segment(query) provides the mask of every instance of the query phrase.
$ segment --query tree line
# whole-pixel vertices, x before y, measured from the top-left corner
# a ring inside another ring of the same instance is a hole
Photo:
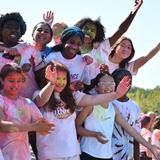
[[[160,86],[158,86],[153,89],[145,89],[137,87],[132,87],[132,88],[128,94],[129,98],[133,99],[140,107],[142,111],[143,112],[145,113],[150,111],[157,112],[155,113],[160,114]]]

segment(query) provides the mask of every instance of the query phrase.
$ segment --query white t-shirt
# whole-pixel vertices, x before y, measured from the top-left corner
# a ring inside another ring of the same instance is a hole
[[[70,78],[71,82],[73,82],[79,80],[83,81],[84,77],[82,76],[86,76],[84,74],[84,68],[86,67],[86,63],[81,55],[77,55],[73,58],[71,59],[67,59],[63,57],[60,51],[58,52],[53,52],[49,54],[46,58],[46,63],[48,63],[53,60],[57,61],[65,65],[68,69],[70,73]]]
[[[119,68],[119,64],[111,63],[113,62],[109,61],[109,56],[107,59],[107,64],[109,69],[109,73],[111,73],[115,70]],[[133,61],[131,62],[129,62],[125,68],[127,70],[133,75],[136,75],[137,73],[137,71],[134,72],[133,70],[134,64],[136,62]]]
[[[54,123],[55,125],[55,130],[51,133],[45,136],[43,136],[39,134],[37,134],[37,139],[38,159],[41,160],[42,160],[66,157],[70,157],[81,154],[80,153],[80,147],[79,143],[77,139],[77,135],[75,125],[76,113],[70,113],[68,109],[66,109],[62,106],[58,107],[55,109],[57,110],[49,111],[43,109],[41,110],[44,118],[45,118],[49,121]],[[76,102],[77,105],[85,94],[81,92],[78,91],[73,93],[74,98]],[[35,97],[38,92],[37,90],[36,93],[34,95]]]
[[[110,43],[109,44],[109,39],[105,39],[105,40],[101,42],[97,48],[94,48],[89,52],[86,54],[89,55],[93,58],[93,63],[90,63],[92,64],[86,66],[85,71],[86,76],[85,77],[86,79],[85,80],[86,84],[90,84],[90,80],[96,77],[96,76],[100,71],[99,66],[100,68],[100,64],[107,64],[107,59],[109,58],[107,58],[111,50]]]
[[[116,122],[114,127],[112,141],[113,156],[113,160],[131,160],[129,159],[133,158],[133,138],[118,124]],[[129,123],[129,125],[136,129],[139,133],[140,131],[140,114],[141,112],[139,106],[132,100],[130,99],[126,102],[121,102],[117,100],[112,101],[119,110],[124,119]]]
[[[84,81],[87,81],[88,80],[87,84],[90,84],[90,80],[96,77],[96,75],[101,71],[99,70],[100,64],[106,64],[108,66],[109,72],[110,73],[111,73],[115,70],[119,68],[119,64],[112,63],[109,59],[109,57],[111,50],[109,39],[104,39],[106,40],[102,41],[96,49],[94,48],[88,53],[87,54],[92,56],[93,60],[94,60],[92,64],[91,64],[86,67],[86,72],[85,70],[86,77],[90,77],[91,78]],[[130,71],[132,75],[136,75],[137,74],[137,70],[136,72],[133,72],[134,61],[130,62],[129,62],[127,66],[125,68],[129,71]]]

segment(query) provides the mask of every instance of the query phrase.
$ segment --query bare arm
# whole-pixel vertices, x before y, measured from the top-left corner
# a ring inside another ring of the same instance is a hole
[[[85,129],[87,128],[82,127],[82,125],[85,120],[90,113],[91,115],[92,110],[93,112],[93,107],[90,106],[88,107],[83,108],[83,109],[78,116],[76,120],[76,127],[78,135],[83,136],[89,137],[93,137],[97,139],[100,143],[104,144],[108,142],[108,141],[104,135],[100,132],[92,131]]]
[[[25,132],[34,131],[38,132],[43,135],[44,135],[48,134],[54,130],[54,126],[55,126],[53,123],[49,122],[43,118],[40,118],[35,121],[36,122],[30,123],[31,122],[25,123],[17,123],[13,121],[14,122],[10,121],[8,121],[5,119],[4,110],[3,112],[3,108],[4,107],[0,106],[0,132]]]
[[[135,61],[133,69],[134,72],[138,70],[140,68],[152,58],[159,52],[160,48],[160,42],[145,56],[141,57],[136,60]]]
[[[49,101],[50,97],[52,94],[53,93],[57,78],[57,73],[55,68],[51,69],[51,65],[47,66],[45,73],[45,78],[49,81],[45,87],[43,88],[42,89],[39,93],[35,98],[35,100],[34,100],[37,106],[41,107],[43,106]]]
[[[41,107],[45,105],[49,100],[51,95],[52,95],[54,88],[55,85],[54,85],[49,82],[47,84],[39,93],[35,98],[34,101],[38,107]]]
[[[134,160],[140,160],[140,156],[138,155],[140,155],[140,151],[139,144],[135,139],[134,142]]]
[[[115,92],[103,94],[95,95],[84,95],[78,104],[78,106],[90,106],[97,105],[102,103],[106,103],[107,104],[108,102],[123,96],[128,90],[130,87],[130,79],[127,78],[129,77],[124,77],[117,87],[117,90]]]
[[[152,154],[150,150],[148,148],[146,152],[146,153],[148,157],[152,157]],[[148,140],[148,141],[151,145],[151,136]]]
[[[36,131],[34,129],[34,125],[32,124],[22,124],[24,125],[20,124],[16,124],[12,122],[8,121],[1,120],[0,125],[0,131],[3,132],[17,132],[32,131]]]
[[[151,150],[151,151],[157,159],[158,160],[160,160],[160,154],[158,153],[159,151],[156,147],[152,145],[143,138],[138,132],[127,123],[121,115],[119,111],[116,107],[114,107],[116,112],[116,122],[126,130],[135,140],[143,145],[150,150]]]
[[[143,2],[143,0],[136,0],[135,3],[135,4],[131,12],[127,18],[121,23],[118,29],[109,39],[110,43],[111,48],[115,43],[128,29],[134,18],[136,14]]]
[[[108,102],[113,100],[116,99],[117,99],[117,93],[115,92],[106,94],[92,95],[87,95],[87,94],[83,96],[79,103],[77,105],[82,107],[89,106],[97,105],[103,103],[108,103]]]
[[[76,119],[76,127],[78,135],[83,136],[95,137],[95,132],[91,131],[88,130],[83,127],[82,126],[83,123],[89,114],[92,112],[93,108],[94,107],[88,106],[90,107],[84,107],[82,111],[80,113]]]
[[[20,124],[9,121],[4,120],[4,117],[2,109],[0,107],[0,132],[23,132],[34,131],[39,132],[39,133],[44,135],[49,133],[54,130],[54,124],[49,122],[42,118],[33,123],[24,124]]]
[[[40,133],[41,134],[45,135],[50,133],[52,133],[50,132],[54,130],[53,126],[54,128],[54,124],[41,119],[40,121],[34,123],[28,124],[18,124],[8,121],[1,120],[0,123],[0,131],[3,132],[24,132],[35,131]]]
[[[15,48],[8,48],[0,45],[0,52],[4,52],[3,53],[15,56],[19,56],[20,55],[19,51]]]
[[[19,124],[14,124],[14,123],[9,121],[5,121],[1,120],[0,123],[0,131],[3,132],[20,132],[29,131],[33,131],[33,128],[31,124],[27,124],[23,125]]]

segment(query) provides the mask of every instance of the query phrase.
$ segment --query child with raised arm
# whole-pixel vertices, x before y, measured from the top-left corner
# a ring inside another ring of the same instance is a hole
[[[114,43],[113,49],[111,52],[108,56],[106,60],[107,61],[108,71],[111,73],[115,70],[119,68],[123,68],[131,72],[132,75],[135,75],[141,67],[151,59],[159,52],[160,48],[160,42],[155,45],[147,54],[132,61],[131,61],[135,54],[135,51],[132,40],[130,38],[123,36],[119,38],[115,44]]]
[[[28,140],[28,136],[27,132],[30,131],[36,131],[44,135],[49,133],[54,130],[53,129],[53,123],[50,123],[43,118],[37,107],[30,99],[20,96],[20,92],[24,75],[22,70],[20,66],[19,66],[15,63],[8,63],[2,67],[0,74],[0,76],[2,84],[2,91],[0,97],[0,147],[5,160],[31,160],[30,152],[29,147]]]
[[[100,19],[94,20],[93,20],[90,18],[83,18],[76,23],[75,25],[79,27],[84,33],[85,35],[84,42],[81,48],[81,53],[83,54],[87,54],[91,55],[94,59],[93,63],[88,66],[87,67],[88,77],[89,75],[91,79],[96,77],[96,76],[100,71],[101,70],[107,70],[107,65],[109,68],[109,65],[107,63],[108,56],[113,48],[111,48],[115,43],[128,29],[138,11],[141,6],[143,2],[143,0],[135,0],[135,3],[133,8],[131,12],[128,16],[120,25],[116,31],[113,35],[107,38],[105,36],[105,27],[101,24]]]
[[[33,29],[32,34],[33,43],[32,46],[34,46],[37,51],[38,52],[34,52],[32,55],[31,61],[33,66],[34,66],[34,71],[37,71],[38,70],[40,65],[44,62],[45,62],[46,57],[51,53],[52,49],[52,48],[47,46],[47,45],[52,39],[53,34],[52,29],[48,23],[44,22],[40,22],[36,24]]]
[[[128,29],[138,11],[141,6],[143,2],[143,0],[135,0],[135,3],[132,10],[126,19],[122,22],[118,28],[118,30],[110,37],[109,38],[105,38],[105,27],[101,24],[100,19],[96,20],[92,20],[91,18],[83,18],[76,23],[76,27],[77,25],[80,29],[81,28],[85,35],[85,38],[84,43],[82,47],[82,53],[87,53],[91,51],[91,54],[95,55],[94,51],[94,47],[93,49],[94,42],[98,42],[99,44],[97,47],[100,52],[96,59],[102,58],[102,61],[105,61],[105,59],[103,59],[103,55],[104,53],[110,50],[110,46],[112,47],[115,43]],[[96,55],[95,56],[96,58]]]
[[[44,117],[49,121],[55,123],[55,131],[50,134],[46,136],[42,136],[37,133],[37,142],[38,156],[39,160],[44,160],[53,159],[55,160],[62,159],[79,160],[80,149],[78,140],[77,139],[77,135],[75,127],[75,122],[76,114],[75,110],[76,106],[85,106],[97,104],[101,102],[107,102],[121,96],[123,94],[128,90],[129,86],[128,87],[129,81],[127,78],[123,79],[121,83],[115,92],[108,94],[103,94],[95,96],[91,95],[87,95],[83,93],[78,91],[72,93],[70,86],[70,78],[68,70],[64,65],[58,62],[53,61],[44,68],[43,76],[41,79],[45,79],[44,83],[39,82],[42,89],[39,91],[35,92],[35,96],[34,98],[36,103],[40,109]]]
[[[19,42],[19,40],[26,30],[26,24],[24,21],[22,16],[18,13],[12,12],[14,13],[8,13],[2,16],[1,15],[0,22],[0,38],[3,43],[2,52],[0,52],[0,62],[1,60],[0,69],[8,62],[15,62],[21,65],[25,71],[25,77],[23,82],[23,86],[21,91],[21,95],[25,97],[32,98],[32,96],[35,90],[37,90],[37,85],[35,81],[34,70],[38,68],[39,65],[45,61],[45,59],[51,51],[51,48],[47,47],[47,45],[52,39],[52,30],[49,24],[44,22],[41,22],[35,25],[32,32],[33,41],[33,45],[32,45],[25,43]],[[33,151],[36,155],[36,148],[33,137],[33,133],[28,134],[30,135],[30,142],[32,146]]]
[[[76,120],[76,124],[78,135],[82,136],[80,140],[81,149],[82,151],[81,160],[112,160],[113,158],[112,146],[111,146],[113,130],[115,121],[121,126],[132,136],[138,141],[152,150],[153,153],[158,157],[157,149],[156,148],[152,146],[141,137],[139,133],[134,130],[122,117],[116,105],[115,106],[112,102],[106,103],[107,102],[102,102],[98,104],[100,105],[95,105],[88,107],[86,107],[81,111]],[[97,95],[99,94],[110,93],[114,91],[115,87],[115,83],[113,78],[110,74],[106,74],[100,73],[92,81],[90,89],[92,89],[92,95],[93,93]],[[83,126],[84,123],[84,128]]]
[[[19,62],[22,66],[24,62],[32,65],[33,69],[38,65],[44,61],[45,57],[51,52],[51,48],[46,45],[52,40],[53,32],[52,34],[52,29],[48,23],[42,22],[37,23],[34,27],[32,33],[33,43],[32,45],[25,43],[20,43],[19,40],[20,36],[21,36],[25,33],[26,29],[26,25],[23,19],[19,13],[16,13],[12,12],[14,13],[9,13],[1,17],[0,22],[1,31],[2,33],[1,40],[3,43],[3,47],[1,43],[0,50],[0,51],[8,53],[6,54],[2,53],[3,59],[1,57],[2,62],[4,62],[0,65],[2,65],[9,61],[15,61],[17,55],[18,57],[19,55]],[[10,23],[12,24],[13,23],[12,27],[8,29],[5,28],[6,25],[3,25],[6,23],[7,19],[9,19],[15,21],[19,23],[17,28],[20,27],[20,29],[15,31],[15,37],[12,32],[13,31],[11,30],[15,28],[15,22]],[[6,30],[8,30],[9,33],[7,34],[6,35]]]
[[[59,22],[55,23],[52,25],[52,24],[54,20],[54,12],[50,11],[47,11],[47,12],[43,14],[43,18],[44,22],[48,23],[51,27],[53,32],[53,37],[54,45],[57,45],[61,43],[61,35],[63,31],[67,28],[68,28],[68,25],[67,24],[63,22]]]

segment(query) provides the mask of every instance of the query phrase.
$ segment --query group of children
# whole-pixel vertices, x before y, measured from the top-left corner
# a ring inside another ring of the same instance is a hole
[[[127,92],[131,89],[132,78],[142,66],[160,51],[160,42],[146,55],[131,62],[135,52],[132,41],[129,38],[121,36],[126,32],[140,7],[142,4],[142,0],[136,0],[133,10],[126,19],[119,27],[117,31],[110,38],[105,38],[105,29],[99,19],[95,21],[89,18],[84,18],[71,27],[65,26],[67,28],[62,31],[56,24],[59,31],[56,33],[56,25],[52,28],[48,22],[52,23],[53,14],[51,12],[43,19],[47,22],[40,22],[34,28],[32,33],[33,41],[33,45],[19,41],[26,30],[26,24],[19,13],[8,13],[0,16],[0,62],[1,60],[0,69],[1,87],[0,96],[0,150],[5,160],[31,160],[27,131],[36,131],[36,144],[32,145],[38,160],[123,160],[130,160],[134,158],[136,160],[139,158],[139,143],[147,147],[157,160],[160,159],[160,149],[145,140],[140,134],[140,109],[132,100],[127,97]],[[55,35],[56,35],[55,47],[48,47],[47,45]],[[36,154],[35,146],[39,152]],[[60,38],[56,37],[61,32]]]

